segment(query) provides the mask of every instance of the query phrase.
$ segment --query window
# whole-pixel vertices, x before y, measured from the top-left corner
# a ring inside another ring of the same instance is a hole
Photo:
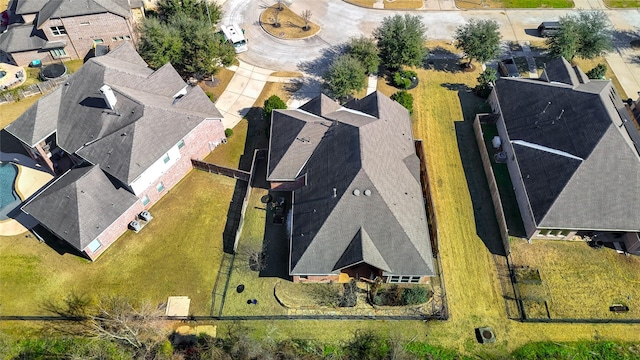
[[[550,233],[551,236],[558,236],[560,232],[560,230],[552,230]]]
[[[58,36],[65,35],[67,34],[66,29],[63,27],[65,26],[54,26],[50,28],[54,36]]]
[[[166,153],[163,159],[163,161],[165,164],[169,162],[170,160],[170,156],[167,154]]]
[[[103,39],[93,39],[93,43],[95,44],[99,44],[104,42]]]
[[[541,229],[540,231],[539,229],[538,235],[541,236],[546,236],[548,235],[550,231],[547,229]]]
[[[125,36],[125,40],[131,40],[131,36],[127,35]]]
[[[185,145],[185,144],[184,140],[180,140],[177,145],[178,149],[180,149],[184,147]]]
[[[119,40],[115,37],[112,37],[111,39],[112,41],[116,41]]]
[[[569,235],[570,231],[571,230],[562,230],[560,233],[560,235],[564,237],[568,235]]]
[[[156,188],[159,194],[161,192],[165,189],[163,182],[159,182],[156,186]]]
[[[389,283],[410,283],[414,284],[419,283],[420,279],[420,276],[391,276],[387,279]]]
[[[144,206],[148,205],[150,202],[150,200],[148,196],[146,194],[141,200],[141,202],[143,205]]]
[[[119,36],[118,39],[120,40],[124,40],[124,37],[123,36]]]
[[[52,49],[50,52],[52,56],[52,57],[56,58],[65,57],[67,56],[67,54],[64,48],[55,48],[57,49]]]
[[[80,26],[87,26],[91,24],[88,22],[82,22],[81,21]]]
[[[98,239],[96,237],[88,246],[89,250],[93,253],[95,253],[102,245]]]

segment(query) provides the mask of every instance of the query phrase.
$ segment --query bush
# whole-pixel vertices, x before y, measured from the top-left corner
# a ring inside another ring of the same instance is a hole
[[[205,93],[209,98],[211,102],[215,102],[216,98],[215,100],[215,95],[212,93],[208,91],[205,92]]]
[[[408,110],[411,115],[413,112],[413,96],[405,90],[402,90],[395,93],[391,96],[391,99],[398,102],[399,103]]]
[[[586,74],[589,79],[593,79],[604,80],[606,75],[607,67],[605,64],[599,63],[597,66],[587,72]]]
[[[412,81],[415,78],[417,78],[417,74],[413,71],[407,70],[401,70],[394,73],[393,78],[393,83],[395,87],[402,89],[407,89],[411,87]]]
[[[228,138],[231,138],[229,137],[233,136],[233,129],[229,128],[226,128],[224,132],[225,132],[225,136]]]
[[[357,302],[357,285],[356,281],[352,279],[349,283],[344,284],[343,294],[338,305],[340,307],[354,307]]]
[[[401,300],[403,305],[414,305],[421,304],[426,302],[428,298],[428,291],[426,288],[419,286],[412,286],[414,287],[405,288],[402,293]]]
[[[276,95],[271,95],[264,103],[264,111],[266,118],[270,118],[273,110],[278,109],[286,109],[287,107],[284,101]]]

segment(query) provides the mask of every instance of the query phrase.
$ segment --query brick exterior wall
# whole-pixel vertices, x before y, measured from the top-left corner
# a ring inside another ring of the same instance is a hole
[[[295,181],[279,182],[276,181],[270,182],[270,186],[271,190],[278,191],[294,191],[306,185],[306,174]]]
[[[126,231],[128,230],[128,224],[135,219],[137,214],[146,209],[150,208],[183,178],[192,168],[191,163],[191,159],[201,159],[210,153],[212,149],[208,143],[220,143],[221,139],[225,138],[223,122],[216,120],[205,120],[184,137],[185,146],[180,150],[181,154],[181,158],[153,184],[142,193],[140,195],[140,199],[146,194],[150,201],[146,206],[143,206],[141,201],[138,201],[105,230],[98,238],[102,245],[95,253],[91,253],[89,249],[84,249],[84,251],[90,259],[94,260],[101,254]],[[159,182],[163,182],[165,189],[159,193],[155,187]]]
[[[92,260],[94,260],[99,256],[126,231],[128,230],[128,224],[132,221],[136,219],[136,215],[143,211],[144,209],[141,203],[137,201],[128,209],[115,221],[97,237],[102,245],[95,253],[91,252],[88,247],[83,250],[86,255]]]
[[[104,44],[112,47],[120,41],[127,41],[125,40],[111,40],[115,38],[130,36],[132,41],[136,40],[135,28],[129,19],[110,13],[102,13],[100,14],[95,14],[48,20],[41,27],[49,41],[59,41],[64,40],[67,44],[65,49],[70,59],[75,59],[84,58],[94,45],[94,39],[102,39]],[[51,28],[55,26],[64,26],[67,35],[54,35]]]
[[[10,54],[14,61],[17,66],[28,66],[32,60],[40,59],[43,64],[49,63],[55,61],[51,56],[49,51],[41,50],[32,50],[34,51],[16,52]]]

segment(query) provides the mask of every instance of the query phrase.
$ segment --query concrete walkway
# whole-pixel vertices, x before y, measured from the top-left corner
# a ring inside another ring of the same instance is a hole
[[[223,124],[225,128],[233,128],[248,112],[253,107],[256,100],[259,96],[273,71],[248,64],[240,61],[240,65],[230,67],[229,69],[236,72],[233,77],[222,94],[216,102],[216,106],[223,116]]]

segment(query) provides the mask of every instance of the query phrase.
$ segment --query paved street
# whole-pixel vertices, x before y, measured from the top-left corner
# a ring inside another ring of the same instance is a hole
[[[271,36],[262,30],[258,21],[260,13],[273,2],[267,1],[225,0],[223,6],[224,16],[222,23],[238,22],[246,31],[250,50],[238,56],[244,62],[269,69],[278,70],[301,71],[307,74],[318,76],[323,72],[333,55],[332,47],[343,43],[351,37],[363,35],[368,36],[380,23],[384,17],[407,12],[386,10],[361,8],[339,0],[289,0],[285,2],[297,13],[307,9],[312,11],[312,20],[321,26],[322,30],[318,35],[305,40],[282,40]],[[427,35],[429,39],[450,41],[457,27],[472,18],[492,19],[498,22],[504,40],[520,41],[543,41],[536,34],[535,29],[540,22],[556,19],[574,10],[538,9],[453,10],[446,0],[429,0],[424,10],[411,11],[420,16],[428,27]],[[635,96],[640,89],[640,62],[637,51],[633,54],[625,41],[628,36],[640,37],[640,9],[630,10],[604,10],[612,23],[617,30],[629,32],[618,36],[616,43],[618,47],[607,59],[620,80],[625,92],[630,96]],[[576,8],[589,9],[603,9],[602,0],[575,0]]]

